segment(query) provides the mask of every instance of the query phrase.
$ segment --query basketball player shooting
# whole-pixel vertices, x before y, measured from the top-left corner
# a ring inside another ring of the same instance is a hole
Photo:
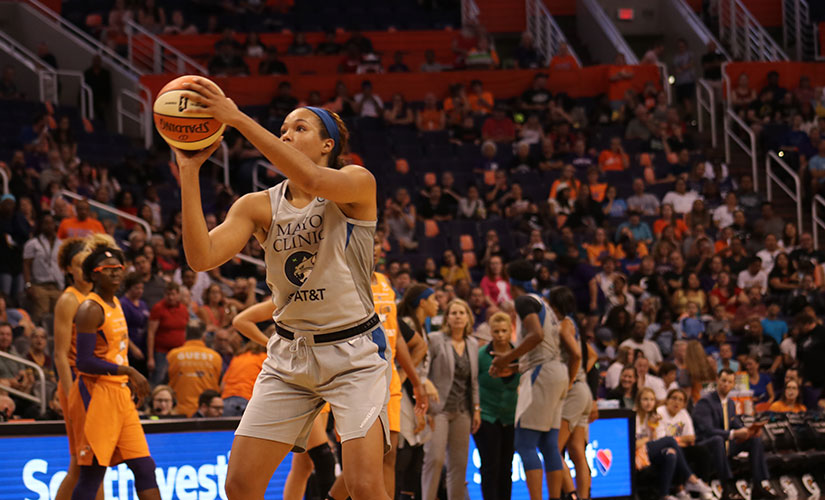
[[[371,289],[373,241],[377,215],[375,179],[364,167],[342,164],[341,153],[347,150],[348,131],[338,115],[319,108],[297,108],[286,117],[278,138],[254,121],[205,79],[197,78],[185,85],[188,98],[222,123],[234,127],[288,178],[269,190],[243,195],[230,209],[224,222],[208,232],[202,209],[198,175],[200,167],[219,146],[220,140],[204,150],[193,153],[175,149],[181,177],[184,251],[190,266],[198,272],[218,267],[240,252],[250,237],[255,236],[265,249],[267,279],[276,307],[273,317],[277,333],[269,341],[268,356],[235,436],[228,468],[225,492],[230,500],[262,499],[273,472],[291,449],[303,451],[313,422],[325,401],[330,403],[341,440],[344,476],[350,496],[356,500],[388,499],[381,474],[382,456],[389,443],[387,408],[391,370],[386,336],[374,311]]]

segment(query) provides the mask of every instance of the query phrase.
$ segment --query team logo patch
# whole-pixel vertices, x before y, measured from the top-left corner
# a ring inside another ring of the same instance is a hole
[[[296,286],[302,286],[311,273],[314,267],[316,259],[316,255],[305,251],[298,251],[293,253],[286,259],[284,271],[287,278],[290,282]]]

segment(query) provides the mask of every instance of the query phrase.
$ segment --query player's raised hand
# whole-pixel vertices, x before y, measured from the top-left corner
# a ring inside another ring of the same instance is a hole
[[[187,82],[182,85],[187,90],[193,91],[184,95],[193,103],[197,105],[191,107],[186,110],[187,113],[208,113],[221,122],[226,124],[232,126],[243,116],[235,103],[230,98],[226,97],[220,89],[213,83],[203,78],[196,78],[191,82]]]

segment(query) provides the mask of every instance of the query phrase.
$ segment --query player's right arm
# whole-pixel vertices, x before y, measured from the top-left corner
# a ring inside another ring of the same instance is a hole
[[[71,344],[72,327],[78,307],[77,299],[74,295],[67,293],[63,293],[59,298],[55,306],[54,317],[54,362],[59,381],[60,387],[67,398],[72,384],[72,376],[68,358]]]
[[[258,328],[257,323],[271,320],[276,307],[271,298],[263,302],[254,305],[246,309],[237,315],[232,321],[232,325],[242,334],[250,340],[266,347],[269,340],[263,332]]]
[[[213,145],[199,152],[190,153],[174,148],[181,178],[182,224],[182,235],[184,251],[189,266],[197,272],[210,270],[222,265],[242,250],[257,228],[269,226],[271,214],[267,192],[251,193],[243,196],[230,207],[225,220],[210,232],[207,228],[202,206],[199,179],[199,170],[201,166],[219,146],[222,141],[217,141]]]

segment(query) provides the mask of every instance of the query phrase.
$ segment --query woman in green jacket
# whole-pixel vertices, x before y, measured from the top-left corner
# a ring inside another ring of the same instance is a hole
[[[516,364],[495,378],[488,373],[494,356],[506,353],[513,349],[511,342],[513,327],[511,316],[502,312],[497,312],[491,316],[488,322],[490,326],[493,342],[479,349],[478,377],[482,424],[473,437],[481,459],[481,487],[484,500],[510,500],[512,485],[511,475],[514,450],[514,423],[520,374]]]

